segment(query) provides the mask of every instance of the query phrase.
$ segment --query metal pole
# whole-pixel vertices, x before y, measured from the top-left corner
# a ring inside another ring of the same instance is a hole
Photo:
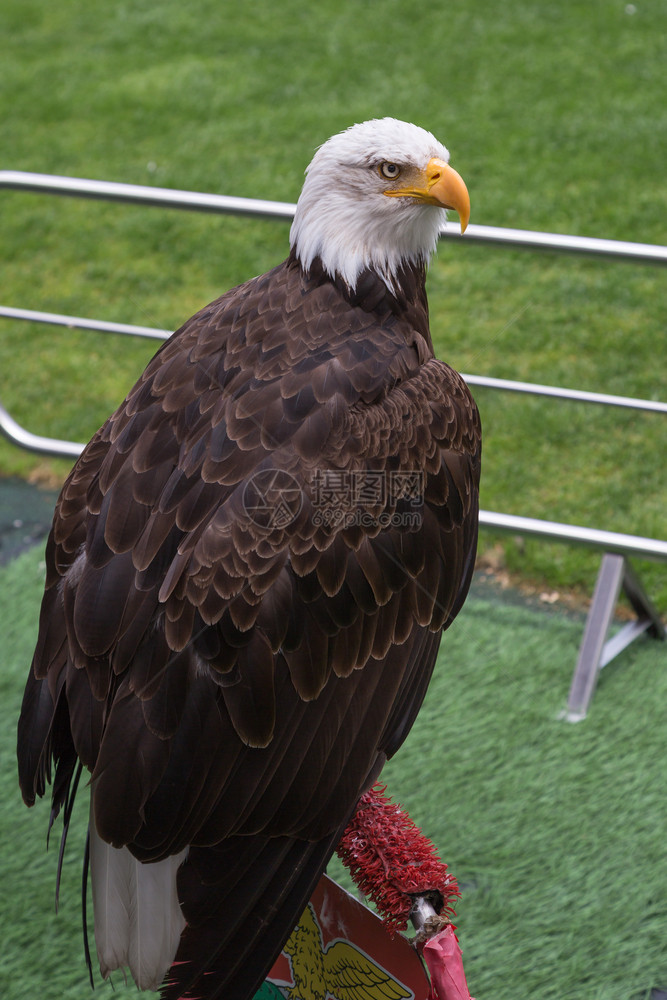
[[[0,188],[96,199],[188,210],[292,220],[296,204],[258,199],[244,198],[114,182],[74,178],[21,171],[3,170],[0,174]],[[667,246],[523,230],[470,224],[462,237],[454,223],[447,223],[439,233],[442,238],[485,244],[506,245],[530,250],[563,252],[656,263],[667,264]]]
[[[515,381],[484,376],[461,374],[467,383],[474,386],[561,399],[655,412],[667,413],[667,402],[614,395],[525,382]]]
[[[583,545],[613,553],[619,553],[635,557],[667,561],[667,541],[562,523],[496,512],[481,510],[479,516],[479,526],[506,533],[538,537],[542,539]]]
[[[531,231],[498,227],[469,224],[463,237],[455,230],[455,223],[451,222],[445,226],[440,235],[447,238],[458,238],[465,242],[492,244],[539,251],[555,251],[569,253],[608,257],[624,260],[633,260],[667,265],[667,246],[606,239]]]
[[[162,340],[167,339],[173,331],[165,331],[160,329],[71,316],[12,307],[0,306],[0,317],[10,319],[61,326],[71,329],[82,329]]]
[[[27,191],[151,206],[227,214],[252,215],[264,217],[290,220],[294,216],[295,204],[161,188],[152,186],[73,178],[20,171],[0,171],[0,188]]]
[[[652,412],[667,413],[667,402],[607,394],[532,383],[528,383],[479,375],[463,374],[463,378],[472,386],[579,402],[591,403]],[[71,329],[82,329],[162,340],[171,336],[172,331],[140,326],[4,306],[0,306],[0,318],[62,326]]]
[[[8,440],[26,450],[40,454],[46,454],[54,457],[77,458],[83,449],[84,445],[78,443],[39,436],[28,431],[15,421],[0,402],[0,430]]]

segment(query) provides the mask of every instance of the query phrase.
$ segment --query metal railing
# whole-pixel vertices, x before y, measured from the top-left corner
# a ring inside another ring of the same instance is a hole
[[[546,540],[565,542],[638,557],[667,561],[667,541],[521,516],[481,510],[480,525],[498,532],[537,537]],[[667,414],[667,402],[582,391],[553,386],[464,374],[467,384],[499,390],[566,400]],[[44,312],[0,306],[0,318],[13,319],[61,326],[71,329],[80,329],[154,339],[162,341],[168,338],[172,331]],[[0,430],[12,442],[25,450],[54,457],[77,458],[85,444],[36,435],[19,425],[0,402]]]
[[[113,182],[72,178],[19,171],[1,170],[0,175],[0,188],[168,208],[223,214],[247,215],[292,221],[296,204],[257,199],[253,199]],[[667,246],[566,235],[470,224],[463,238],[458,231],[457,225],[446,225],[441,232],[441,237],[482,243],[517,247],[536,250],[557,251],[662,264],[667,264]]]
[[[584,717],[599,669],[644,630],[664,638],[664,627],[624,560],[631,556],[667,561],[667,541],[526,517],[481,510],[480,525],[495,531],[593,547],[606,554],[602,567],[568,702],[570,719]],[[211,213],[240,215],[291,221],[295,208],[294,204],[109,182],[70,178],[16,171],[0,171],[0,188],[30,192]],[[471,224],[463,238],[453,226],[444,225],[441,238],[493,245],[593,256],[660,265],[667,264],[667,246],[509,229]],[[628,408],[666,414],[667,402],[611,395],[474,375],[463,375],[469,384],[493,389],[585,403]],[[161,340],[168,338],[171,331],[1,306],[0,317]],[[0,403],[0,431],[21,448],[49,455],[76,458],[84,445],[38,436],[20,426]],[[604,639],[619,587],[624,587],[640,619],[604,645]]]
[[[241,215],[290,221],[295,211],[295,204],[102,181],[71,178],[18,171],[0,170],[0,188],[47,194],[211,213]],[[667,246],[509,229],[471,224],[462,238],[455,227],[443,226],[441,238],[586,255],[662,265],[667,265]],[[479,524],[496,531],[587,545],[604,550],[667,561],[667,541],[482,510]],[[667,402],[635,398],[465,374],[468,384],[499,390],[667,414]],[[169,336],[171,331],[1,306],[0,317],[161,340]],[[19,447],[53,456],[76,457],[84,445],[39,436],[21,427],[0,403],[0,430]]]

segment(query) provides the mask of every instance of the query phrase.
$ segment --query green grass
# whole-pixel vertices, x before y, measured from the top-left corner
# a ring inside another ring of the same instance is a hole
[[[543,1000],[641,1000],[655,987],[667,988],[667,860],[664,849],[667,803],[665,779],[667,675],[662,644],[647,639],[635,644],[602,673],[588,719],[574,726],[557,718],[565,703],[583,624],[581,618],[502,599],[482,588],[473,594],[443,643],[439,664],[425,706],[407,743],[383,772],[393,798],[403,804],[436,846],[463,888],[457,920],[469,987],[478,1000],[510,1000],[539,997]],[[43,572],[38,548],[0,570],[0,629],[3,665],[0,677],[0,836],[1,924],[3,928],[3,960],[0,966],[0,994],[7,997],[81,1000],[90,995],[82,952],[79,911],[81,856],[87,815],[85,788],[76,811],[65,863],[60,913],[52,912],[59,827],[47,855],[44,842],[49,810],[45,801],[29,812],[20,802],[15,771],[15,725],[35,635]],[[98,978],[96,997],[111,998],[111,987]],[[115,997],[139,996],[117,979]],[[332,875],[340,877],[340,865],[332,865]]]
[[[5,45],[0,73],[0,144],[3,167],[293,201],[315,146],[352,121],[388,114],[416,121],[443,138],[472,192],[473,222],[665,243],[667,120],[663,73],[667,28],[667,10],[661,0],[628,5],[621,0],[571,0],[559,5],[538,5],[528,0],[441,5],[369,0],[344,5],[328,0],[306,9],[298,2],[238,4],[207,0],[94,4],[78,0],[55,6],[42,0],[4,0],[0,20]],[[443,245],[429,279],[433,330],[438,354],[462,370],[623,394],[666,398],[661,356],[667,312],[663,269],[478,247]],[[172,329],[221,291],[277,263],[286,253],[288,225],[107,205],[1,191],[0,302]],[[665,538],[667,519],[661,457],[667,445],[665,418],[478,392],[485,430],[484,507]],[[0,325],[0,397],[19,421],[36,432],[85,441],[127,392],[155,346],[4,321]],[[599,558],[578,549],[502,541],[510,569],[553,587],[592,588]],[[67,464],[29,456],[0,441],[0,473],[62,480]],[[662,609],[667,606],[664,566],[641,566],[648,588]]]
[[[44,0],[4,0],[0,13],[0,167],[294,201],[314,147],[351,122],[388,114],[415,121],[442,137],[471,190],[474,222],[665,244],[667,119],[664,84],[667,12],[661,0],[644,0],[633,9],[622,0],[443,4],[366,0],[354,4],[191,1],[47,4]],[[576,727],[559,722],[583,625],[579,619],[490,602],[483,592],[470,600],[443,647],[440,669],[416,729],[386,774],[391,790],[435,841],[464,887],[458,923],[470,987],[477,999],[640,1000],[654,986],[667,988],[666,929],[664,647],[644,640],[603,673],[588,720]],[[437,353],[462,371],[664,399],[665,270],[461,244],[442,244],[428,281]],[[287,224],[124,207],[3,191],[0,195],[0,303],[172,329],[223,290],[277,263],[287,251]],[[485,429],[483,506],[663,538],[667,535],[664,466],[667,437],[664,418],[476,391]],[[2,997],[78,1000],[89,995],[80,942],[78,899],[85,808],[79,807],[67,857],[60,914],[52,913],[57,848],[42,852],[49,807],[28,811],[19,802],[14,763],[15,722],[34,640],[42,571],[34,551],[0,571],[0,786]],[[86,441],[135,380],[156,346],[92,333],[78,333],[4,321],[0,325],[0,398],[20,422],[37,433]],[[591,589],[599,557],[574,547],[503,541],[509,568],[551,586]],[[0,473],[60,481],[68,465],[26,455],[0,440]],[[640,565],[646,587],[663,610],[667,605],[664,565]],[[115,996],[134,996],[119,983]]]

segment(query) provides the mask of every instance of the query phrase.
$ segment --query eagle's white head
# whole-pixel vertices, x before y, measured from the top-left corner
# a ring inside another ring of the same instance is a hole
[[[462,233],[467,225],[470,211],[468,192],[462,178],[448,165],[449,152],[433,135],[417,126],[390,117],[357,124],[331,138],[319,148],[308,168],[290,234],[290,243],[305,271],[318,256],[328,274],[339,275],[353,289],[361,272],[372,267],[392,290],[397,272],[403,264],[427,262],[436,247],[439,232],[445,220],[447,207],[458,211]]]

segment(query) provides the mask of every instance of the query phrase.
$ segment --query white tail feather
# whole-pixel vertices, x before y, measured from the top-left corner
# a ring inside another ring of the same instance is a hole
[[[102,976],[106,979],[112,971],[128,967],[138,987],[143,990],[157,990],[173,961],[185,922],[178,901],[176,887],[176,871],[188,853],[187,849],[161,862],[144,864],[136,860],[127,848],[116,849],[104,842],[97,834],[91,810],[90,825],[90,868],[93,899],[95,938]]]

